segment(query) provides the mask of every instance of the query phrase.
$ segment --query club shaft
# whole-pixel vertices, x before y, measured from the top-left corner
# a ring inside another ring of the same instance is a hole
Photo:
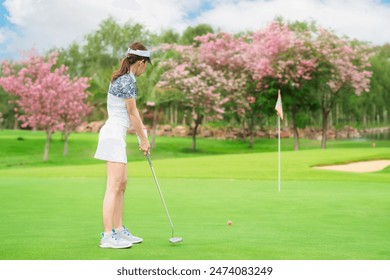
[[[147,156],[147,157],[149,164],[151,170],[155,181],[156,183],[157,188],[162,202],[167,216],[171,226],[172,232],[172,238],[174,235],[174,228],[169,212],[165,202],[163,196],[162,192],[157,179],[150,157],[149,153]]]
[[[278,189],[279,193],[281,189],[281,146],[280,123],[281,118],[278,115]]]

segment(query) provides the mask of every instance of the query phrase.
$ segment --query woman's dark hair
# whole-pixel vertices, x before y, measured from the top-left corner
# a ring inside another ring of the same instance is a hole
[[[127,54],[127,57],[126,57],[122,60],[120,68],[112,74],[112,81],[125,74],[129,72],[130,70],[131,65],[140,60],[142,60],[146,62],[150,62],[150,59],[147,57],[143,57],[133,54]],[[142,44],[138,42],[132,44],[128,47],[134,50],[147,50],[145,46]]]

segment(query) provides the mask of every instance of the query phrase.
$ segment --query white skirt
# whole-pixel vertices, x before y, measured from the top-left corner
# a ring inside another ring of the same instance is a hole
[[[107,161],[123,163],[127,163],[126,144],[127,127],[120,125],[106,122],[99,132],[99,136],[98,145],[94,158]]]

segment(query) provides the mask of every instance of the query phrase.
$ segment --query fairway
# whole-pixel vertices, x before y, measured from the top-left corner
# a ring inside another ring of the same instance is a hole
[[[356,174],[332,171],[314,170],[310,166],[361,160],[390,158],[390,148],[383,147],[375,149],[358,148],[348,149],[289,151],[282,153],[282,191],[277,192],[277,153],[271,152],[158,159],[152,161],[175,226],[175,235],[183,237],[184,242],[176,245],[170,244],[171,231],[152,176],[146,160],[128,163],[129,182],[125,198],[125,224],[134,234],[144,238],[144,242],[126,250],[103,250],[98,247],[101,229],[101,208],[105,187],[105,169],[104,162],[77,165],[0,168],[0,216],[3,224],[0,230],[1,244],[0,259],[131,259],[135,260],[154,259],[160,260],[255,259],[285,260],[294,259],[332,260],[351,259],[385,260],[390,258],[390,167],[380,172]],[[227,225],[228,220],[234,221],[232,226]]]
[[[12,238],[3,241],[1,259],[389,259],[388,221],[389,190],[384,183],[370,184],[369,189],[362,183],[342,184],[335,182],[319,183],[295,181],[286,183],[281,193],[275,192],[275,182],[252,180],[166,179],[161,180],[176,228],[177,235],[184,237],[184,243],[177,245],[169,245],[170,229],[152,180],[146,179],[131,179],[126,199],[125,219],[136,233],[144,238],[144,243],[127,250],[101,250],[98,246],[101,219],[100,208],[104,190],[101,179],[50,178],[42,179],[2,181],[2,185],[7,184],[13,190],[6,192],[2,186],[1,196],[6,199],[2,204],[1,217],[7,217],[1,230],[1,236],[7,236],[7,232],[12,229]],[[229,220],[233,221],[232,227],[225,224]]]

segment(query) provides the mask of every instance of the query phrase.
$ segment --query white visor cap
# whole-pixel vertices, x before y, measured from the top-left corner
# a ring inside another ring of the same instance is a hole
[[[127,53],[130,54],[138,55],[138,56],[150,58],[148,60],[151,64],[151,57],[150,59],[151,53],[149,50],[134,50],[130,48],[129,47]]]

